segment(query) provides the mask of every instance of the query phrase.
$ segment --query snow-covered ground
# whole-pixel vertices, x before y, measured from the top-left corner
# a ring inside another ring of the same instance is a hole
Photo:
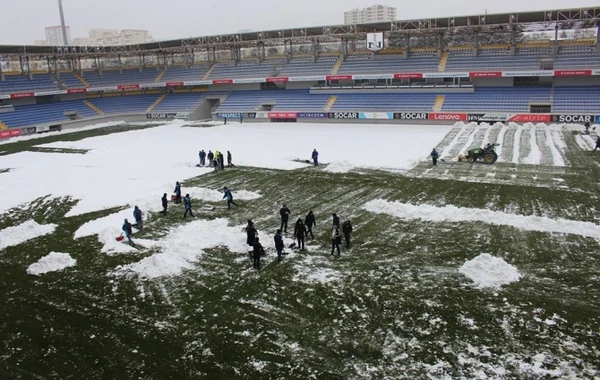
[[[16,226],[10,227],[0,230],[0,251],[8,247],[19,245],[35,238],[53,233],[57,226],[53,224],[49,225],[41,225],[32,220],[31,220]]]
[[[76,265],[76,260],[71,257],[68,253],[53,252],[43,257],[35,263],[30,265],[27,269],[27,274],[32,275],[39,275],[47,273],[56,271],[60,271],[66,268]]]
[[[0,197],[0,212],[45,195],[70,196],[81,200],[68,215],[72,216],[102,209],[134,203],[140,199],[156,198],[157,204],[164,192],[171,193],[175,182],[208,173],[210,169],[196,167],[199,149],[225,152],[230,149],[234,164],[287,170],[301,168],[307,165],[296,160],[308,160],[314,147],[320,151],[320,161],[327,163],[346,162],[352,166],[408,169],[417,162],[427,157],[432,147],[439,143],[452,127],[447,126],[302,124],[298,125],[265,123],[220,125],[210,128],[184,127],[185,122],[176,120],[166,125],[153,128],[112,134],[71,142],[57,142],[40,146],[47,148],[76,149],[90,150],[87,154],[79,155],[60,153],[25,152],[0,157],[0,167],[13,169],[0,177],[0,188],[18,189],[9,197]],[[42,182],[45,186],[31,186]]]

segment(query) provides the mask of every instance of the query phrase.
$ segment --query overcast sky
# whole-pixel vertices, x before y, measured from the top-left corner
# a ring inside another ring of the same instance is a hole
[[[195,36],[234,33],[242,29],[267,30],[307,26],[342,24],[344,11],[357,7],[366,7],[377,3],[397,7],[399,19],[454,16],[484,13],[485,8],[490,13],[598,6],[598,0],[424,0],[419,1],[383,0],[190,0],[63,0],[66,22],[71,28],[72,38],[87,37],[89,28],[129,29],[147,29],[155,39],[174,39]],[[0,44],[32,44],[34,40],[45,40],[44,27],[60,24],[57,0],[1,0]]]

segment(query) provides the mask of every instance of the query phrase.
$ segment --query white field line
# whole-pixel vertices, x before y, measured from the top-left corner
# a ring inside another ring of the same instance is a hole
[[[562,219],[553,219],[545,217],[516,215],[498,211],[493,211],[485,209],[461,208],[450,205],[441,207],[426,205],[414,205],[397,202],[390,202],[381,199],[368,202],[361,208],[367,211],[379,214],[385,214],[405,220],[420,220],[434,222],[482,222],[493,225],[514,227],[524,231],[537,231],[551,233],[572,234],[600,240],[600,226],[594,223]]]

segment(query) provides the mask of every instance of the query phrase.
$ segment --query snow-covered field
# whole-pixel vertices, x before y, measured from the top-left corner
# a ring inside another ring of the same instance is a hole
[[[185,128],[183,121],[175,121],[169,124],[155,128],[108,135],[71,142],[59,142],[41,145],[45,148],[76,149],[90,150],[86,155],[79,155],[26,152],[0,157],[0,169],[11,167],[11,171],[0,176],[0,188],[20,189],[8,197],[0,197],[0,212],[48,194],[56,196],[71,196],[81,201],[68,215],[72,216],[110,207],[139,203],[153,197],[158,205],[163,192],[171,194],[175,182],[211,172],[208,168],[197,168],[199,150],[231,151],[234,164],[239,165],[289,170],[307,166],[294,160],[309,160],[314,147],[320,151],[320,161],[326,163],[347,162],[355,166],[409,169],[417,162],[427,156],[432,148],[444,137],[451,127],[380,126],[376,125],[272,124],[232,124],[210,128]],[[37,182],[42,186],[31,186]]]
[[[592,294],[598,282],[596,254],[600,239],[594,182],[570,159],[575,148],[592,168],[594,136],[571,136],[576,126],[458,124],[454,126],[287,124],[259,123],[201,126],[175,121],[162,126],[36,146],[60,151],[27,151],[0,156],[0,187],[11,195],[0,199],[0,268],[10,275],[0,283],[7,291],[0,299],[6,305],[0,335],[6,349],[0,348],[0,357],[42,375],[52,372],[66,378],[74,376],[72,359],[87,374],[111,375],[104,371],[108,362],[125,378],[150,378],[166,370],[174,378],[215,377],[232,378],[447,378],[594,378],[600,374],[593,341],[600,307]],[[307,239],[307,251],[289,249],[282,264],[275,261],[273,235],[279,224],[279,207],[286,202],[293,212],[284,241],[290,247],[294,222],[312,208],[318,216],[314,239]],[[354,222],[353,246],[331,257],[331,212]],[[251,269],[243,226],[252,218],[267,252],[261,273]],[[499,142],[499,162],[493,166],[456,163],[456,156],[488,142]],[[212,169],[196,167],[199,149],[231,151],[236,168],[212,175]],[[176,180],[183,183],[183,195],[190,193],[196,217],[183,219],[181,206],[170,203],[168,216],[159,215],[163,192],[170,198]],[[133,205],[144,210],[145,230],[133,233],[136,249],[116,240],[125,217],[133,222]],[[528,175],[545,176],[556,188],[537,189],[533,180],[513,181],[524,166]],[[230,187],[240,207],[228,210],[223,200],[223,186]],[[445,160],[432,169],[428,153],[436,146]],[[315,169],[307,162],[314,147],[320,152],[321,167]],[[56,339],[39,354],[28,343],[43,344],[44,339]],[[25,319],[49,336],[40,340],[38,330],[22,327]],[[503,179],[509,185],[501,189],[487,185]],[[89,362],[91,353],[103,360]],[[41,367],[25,362],[29,357]],[[28,204],[45,196],[42,203]]]

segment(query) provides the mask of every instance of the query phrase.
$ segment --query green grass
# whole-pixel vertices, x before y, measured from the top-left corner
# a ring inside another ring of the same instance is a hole
[[[374,199],[443,206],[452,205],[598,223],[597,194],[600,169],[597,156],[580,150],[570,137],[566,136],[572,168],[529,167],[497,164],[494,169],[501,178],[492,184],[438,179],[433,175],[418,177],[428,167],[425,162],[406,175],[363,169],[361,173],[329,174],[314,168],[286,171],[240,167],[186,181],[184,187],[197,186],[261,192],[261,199],[240,202],[240,208],[229,211],[220,203],[213,212],[196,208],[197,217],[210,219],[224,217],[237,226],[252,218],[265,239],[279,226],[278,210],[284,202],[293,210],[291,222],[313,209],[317,216],[316,236],[305,253],[295,254],[282,263],[273,262],[272,253],[260,274],[252,270],[250,261],[219,246],[207,251],[193,269],[178,277],[149,280],[114,273],[117,266],[139,261],[154,251],[112,256],[100,253],[101,245],[94,236],[73,241],[73,234],[83,223],[116,212],[118,208],[70,218],[63,217],[77,200],[46,198],[0,216],[0,229],[26,221],[58,224],[57,232],[0,252],[0,378],[21,379],[239,379],[417,379],[431,377],[474,378],[479,370],[494,378],[494,368],[505,368],[507,379],[537,379],[543,377],[519,368],[538,354],[546,354],[545,370],[568,366],[580,378],[594,378],[600,369],[597,335],[600,325],[598,241],[580,236],[531,232],[483,223],[436,223],[401,220],[364,211],[361,206]],[[523,272],[525,278],[500,290],[477,290],[457,270],[464,261],[485,252],[503,258]],[[332,211],[354,220],[353,248],[338,257],[329,256],[329,224]],[[51,251],[68,252],[78,261],[76,267],[38,277],[26,276],[26,267]],[[141,237],[157,239],[167,235],[171,228],[186,222],[175,205],[168,216],[153,215]],[[526,186],[517,180],[510,183],[515,168],[521,176],[562,177],[567,188],[552,186]],[[472,179],[489,167],[446,163],[437,169]],[[49,138],[1,146],[4,151],[17,152],[56,140]],[[305,281],[307,274],[329,272],[336,280],[323,283]],[[62,141],[100,135],[108,131],[89,131],[61,137]]]

